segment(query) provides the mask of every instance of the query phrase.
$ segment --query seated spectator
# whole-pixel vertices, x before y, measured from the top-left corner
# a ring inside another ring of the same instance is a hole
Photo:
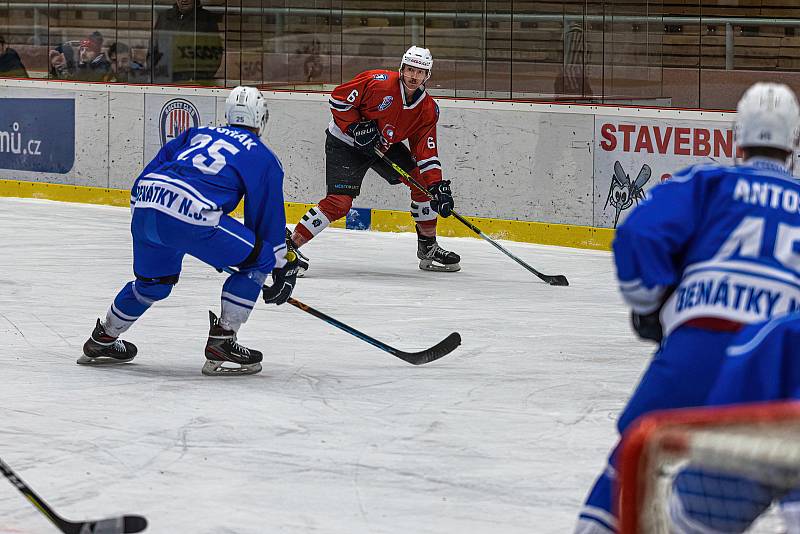
[[[0,77],[12,77],[27,78],[28,74],[17,52],[8,46],[3,36],[0,36]]]
[[[51,50],[49,55],[50,69],[50,78],[55,79],[73,79],[75,72],[75,66],[74,52],[72,46],[68,43],[62,43],[53,50]]]
[[[103,37],[99,32],[95,31],[87,38],[80,41],[79,54],[79,61],[76,69],[74,78],[79,80],[88,81],[102,81],[106,75],[111,69],[111,65],[102,50]]]
[[[108,50],[108,58],[110,62],[110,71],[104,76],[103,81],[110,82],[119,82],[123,83],[140,79],[142,74],[143,66],[132,60],[130,49],[125,43],[117,42],[111,45]]]
[[[222,42],[219,31],[219,21],[217,16],[203,8],[200,0],[176,0],[175,5],[169,10],[159,14],[154,26],[153,37],[154,48],[149,56],[149,62],[152,69],[154,83],[193,82],[204,84],[213,83],[222,61],[223,53]]]

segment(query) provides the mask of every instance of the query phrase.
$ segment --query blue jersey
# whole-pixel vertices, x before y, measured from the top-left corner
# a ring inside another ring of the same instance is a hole
[[[283,193],[283,169],[276,155],[252,132],[235,126],[190,128],[164,146],[135,181],[131,193],[131,209],[155,209],[190,224],[204,226],[217,226],[222,215],[232,212],[244,197],[244,224],[276,251],[285,250],[285,217]]]
[[[639,313],[651,313],[657,309],[668,290],[675,288],[660,312],[665,335],[690,319],[711,317],[749,324],[770,319],[800,308],[800,182],[773,160],[753,158],[746,165],[732,166],[703,165],[691,167],[673,176],[671,180],[654,188],[648,198],[635,209],[617,231],[613,246],[620,287],[626,301]]]
[[[707,405],[717,405],[789,399],[800,400],[800,318],[800,314],[794,313],[767,322],[749,326],[740,333],[730,344],[715,385],[708,397]]]

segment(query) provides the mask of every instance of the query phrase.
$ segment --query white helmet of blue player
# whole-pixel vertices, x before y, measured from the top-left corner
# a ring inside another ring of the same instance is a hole
[[[403,65],[407,65],[421,69],[427,70],[425,81],[430,78],[433,63],[433,59],[429,49],[415,46],[411,46],[403,55],[400,65],[400,70],[402,70]]]
[[[791,153],[797,148],[800,137],[800,107],[793,91],[787,85],[772,83],[756,83],[747,90],[738,103],[736,120],[734,129],[737,145],[742,148],[755,147],[775,148]]]
[[[266,126],[269,115],[266,102],[261,92],[256,87],[243,86],[239,86],[233,89],[226,100],[225,107],[225,116],[228,124],[234,126],[244,126],[257,129],[259,133],[263,132]]]

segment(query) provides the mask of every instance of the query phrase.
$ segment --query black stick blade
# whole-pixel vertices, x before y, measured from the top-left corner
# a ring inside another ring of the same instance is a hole
[[[134,515],[124,516],[124,533],[129,534],[137,533],[142,531],[146,529],[148,525],[147,520],[142,516]]]
[[[567,279],[564,275],[544,275],[543,280],[549,284],[555,286],[569,286],[569,283]]]
[[[392,354],[413,365],[422,365],[439,359],[445,356],[457,348],[461,343],[461,337],[459,333],[454,332],[434,346],[425,350],[413,353],[400,351],[395,348]]]
[[[102,520],[87,524],[75,525],[81,529],[74,532],[96,534],[133,534],[141,532],[146,529],[148,525],[147,521],[144,517],[137,515],[126,515]]]

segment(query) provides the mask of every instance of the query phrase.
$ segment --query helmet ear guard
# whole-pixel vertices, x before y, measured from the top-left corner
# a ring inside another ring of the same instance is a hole
[[[243,126],[258,129],[261,133],[265,129],[269,115],[266,102],[261,92],[256,87],[242,86],[238,86],[232,90],[225,102],[225,115],[228,125],[235,126]]]

